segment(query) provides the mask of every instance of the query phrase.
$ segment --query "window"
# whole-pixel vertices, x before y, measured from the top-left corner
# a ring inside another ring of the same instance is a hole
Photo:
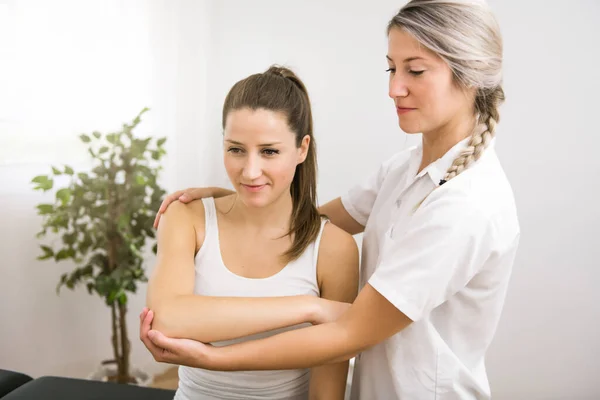
[[[153,65],[149,29],[149,13],[146,1],[94,0],[89,1],[0,0],[0,165],[39,163],[48,164],[77,163],[89,159],[78,138],[79,134],[96,130],[103,132],[119,129],[122,123],[132,120],[143,107],[151,106]],[[141,123],[140,130],[148,129],[148,124]]]

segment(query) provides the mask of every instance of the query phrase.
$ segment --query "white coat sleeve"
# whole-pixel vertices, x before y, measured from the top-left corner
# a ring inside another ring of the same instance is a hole
[[[399,153],[382,163],[376,172],[369,176],[365,181],[358,184],[353,187],[344,195],[341,198],[342,203],[347,212],[361,225],[365,226],[370,215],[381,187],[390,169],[397,163],[398,159],[404,156],[404,153]]]

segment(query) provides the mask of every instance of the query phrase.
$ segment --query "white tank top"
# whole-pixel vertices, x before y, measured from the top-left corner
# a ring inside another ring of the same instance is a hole
[[[198,295],[237,297],[269,297],[299,295],[310,295],[319,297],[320,293],[317,281],[317,261],[319,245],[326,219],[322,221],[320,232],[315,242],[308,246],[300,257],[286,265],[280,272],[267,278],[261,279],[245,278],[230,271],[224,264],[220,250],[217,214],[213,197],[202,200],[204,204],[206,224],[205,239],[195,258],[195,280],[194,293]],[[234,399],[287,400],[308,400],[309,369],[265,371],[237,371],[231,372],[215,371],[179,366],[179,386],[175,396],[175,400],[193,400],[197,399],[216,400]],[[286,328],[280,329],[232,340],[211,343],[216,346],[226,345],[269,336],[285,331],[310,325],[306,323]]]

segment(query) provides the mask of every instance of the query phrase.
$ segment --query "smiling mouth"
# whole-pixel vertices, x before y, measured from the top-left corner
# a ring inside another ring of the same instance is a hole
[[[260,185],[253,185],[241,184],[244,188],[250,191],[258,191],[267,186],[266,184]]]

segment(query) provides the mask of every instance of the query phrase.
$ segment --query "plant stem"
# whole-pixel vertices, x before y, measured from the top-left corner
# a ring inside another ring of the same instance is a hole
[[[119,383],[128,383],[132,380],[129,374],[129,366],[130,344],[128,337],[126,320],[127,306],[123,304],[119,304],[120,335],[121,339],[121,358],[119,364]]]
[[[116,312],[115,303],[112,303],[111,306],[112,331],[112,344],[114,357],[118,367],[119,363],[120,355],[119,352],[119,347],[120,349],[119,342],[117,324],[117,317]]]

